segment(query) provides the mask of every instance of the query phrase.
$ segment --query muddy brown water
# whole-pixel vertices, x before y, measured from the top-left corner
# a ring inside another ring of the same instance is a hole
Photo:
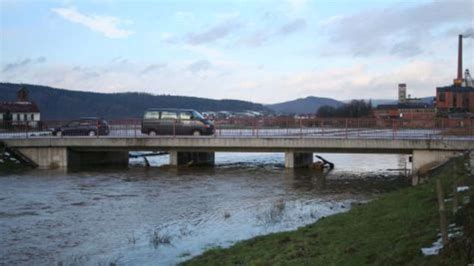
[[[322,173],[312,170],[288,170],[283,168],[283,154],[260,154],[218,153],[216,157],[216,168],[184,168],[178,169],[158,167],[167,161],[167,156],[150,158],[150,163],[157,167],[145,168],[142,158],[131,159],[129,169],[87,169],[72,172],[35,170],[0,174],[0,265],[106,265],[113,263],[120,265],[173,265],[216,246],[227,247],[238,241],[273,232],[292,230],[314,222],[322,217],[349,210],[353,204],[367,201],[383,193],[409,185],[403,175],[407,160],[406,155],[355,155],[321,154],[325,158],[335,163],[337,167],[329,173]]]

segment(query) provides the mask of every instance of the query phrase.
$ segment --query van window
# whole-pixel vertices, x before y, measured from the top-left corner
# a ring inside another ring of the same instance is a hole
[[[191,112],[180,112],[179,117],[180,119],[185,120],[190,120],[192,116]]]
[[[204,120],[204,117],[199,113],[195,111],[193,111],[193,114],[194,118],[200,120]]]
[[[148,111],[150,112],[146,112],[144,118],[147,119],[159,119],[159,112],[157,111]]]
[[[161,119],[177,119],[177,115],[176,112],[164,111],[162,111],[161,114]]]

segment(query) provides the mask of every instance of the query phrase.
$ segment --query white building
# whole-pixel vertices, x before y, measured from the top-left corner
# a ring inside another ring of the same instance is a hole
[[[17,93],[17,100],[12,102],[0,102],[0,124],[6,125],[10,120],[12,126],[21,125],[27,125],[31,127],[37,127],[41,119],[39,107],[35,103],[28,100],[28,92],[25,88],[21,88]]]

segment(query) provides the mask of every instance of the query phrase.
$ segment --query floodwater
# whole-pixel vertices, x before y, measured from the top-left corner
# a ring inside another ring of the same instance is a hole
[[[0,265],[110,265],[174,265],[216,246],[227,247],[238,241],[273,232],[293,230],[301,226],[315,222],[322,217],[349,210],[352,204],[364,202],[382,193],[408,185],[404,176],[407,159],[406,155],[319,154],[336,164],[336,168],[329,173],[322,173],[315,170],[288,170],[283,168],[283,155],[275,153],[217,153],[215,168],[189,168],[145,167],[143,158],[131,159],[129,169],[100,169],[72,172],[35,170],[0,176]],[[152,166],[159,166],[167,161],[167,156],[149,158]]]

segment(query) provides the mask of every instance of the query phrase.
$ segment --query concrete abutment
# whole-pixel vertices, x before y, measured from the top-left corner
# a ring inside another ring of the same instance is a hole
[[[459,152],[453,151],[426,150],[414,150],[412,157],[412,185],[417,185],[420,181],[420,176],[432,168],[437,166],[447,161],[451,158],[459,154]]]
[[[17,150],[32,161],[37,164],[39,169],[45,169],[68,168],[68,153],[67,148],[60,148],[47,147],[43,148],[18,148]]]
[[[66,148],[45,147],[43,148],[19,148],[17,150],[37,164],[39,169],[49,169],[77,167],[88,166],[100,166],[127,167],[129,158],[127,151],[79,151]]]

